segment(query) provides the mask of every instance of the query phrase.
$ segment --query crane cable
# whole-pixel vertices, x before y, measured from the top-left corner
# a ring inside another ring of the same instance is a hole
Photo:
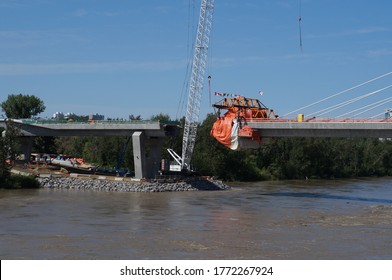
[[[209,102],[210,104],[208,105],[212,106],[211,95],[211,79],[212,79],[210,75],[208,77],[208,86],[209,98]]]
[[[301,53],[303,52],[302,37],[302,25],[301,27],[302,19],[302,1],[300,0],[299,3],[299,15],[298,19],[299,27],[299,41]]]
[[[212,77],[210,73],[213,71],[211,70],[214,66],[213,53],[213,39],[214,39],[212,35],[213,31],[213,26],[211,25],[209,40],[208,49],[209,54],[207,60],[208,60],[206,72],[207,70],[208,75],[208,84],[209,102],[209,106],[213,108],[215,113],[215,109],[212,105],[211,83]]]
[[[187,51],[186,49],[187,57],[187,65],[185,73],[184,81],[182,86],[180,98],[178,103],[176,115],[176,119],[178,119],[182,116],[184,108],[185,108],[186,96],[187,89],[189,88],[189,82],[190,70],[192,63],[192,52],[194,44],[192,40],[194,31],[193,33],[191,30],[194,30],[195,22],[195,0],[188,0],[188,8],[187,31]]]
[[[387,73],[372,79],[355,86],[332,95],[328,97],[322,99],[300,108],[292,111],[282,116],[283,117],[285,117],[292,114],[320,103],[327,100],[353,90],[370,83],[387,76],[392,74],[392,72],[388,72],[390,73]]]

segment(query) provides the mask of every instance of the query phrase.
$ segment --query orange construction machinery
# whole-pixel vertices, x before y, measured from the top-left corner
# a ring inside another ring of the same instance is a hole
[[[268,108],[257,99],[247,98],[241,96],[230,98],[224,98],[212,106],[218,109],[218,117],[213,126],[210,134],[225,146],[233,150],[256,148],[260,146],[261,138],[257,131],[253,130],[247,123],[248,121],[257,120],[277,119],[278,118],[271,109]],[[222,110],[227,110],[222,117],[220,115]]]

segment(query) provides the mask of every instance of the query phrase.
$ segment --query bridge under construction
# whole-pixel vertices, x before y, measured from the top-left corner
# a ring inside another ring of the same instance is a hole
[[[71,136],[132,136],[134,160],[135,178],[139,179],[146,178],[152,178],[158,174],[161,161],[161,153],[163,148],[163,138],[177,135],[180,130],[179,122],[140,121],[118,122],[105,121],[93,122],[62,122],[47,120],[10,120],[20,129],[23,152],[28,159],[31,153],[33,137],[44,136],[64,137]],[[320,119],[314,118],[308,119],[283,119],[275,118],[240,118],[241,122],[237,129],[237,135],[231,130],[236,127],[236,121],[230,120],[230,127],[225,127],[227,141],[221,143],[233,149],[258,148],[264,139],[286,137],[355,137],[392,138],[392,119],[355,120],[351,119]],[[6,128],[6,120],[2,119],[0,123],[0,127]],[[152,148],[146,156],[146,144]]]
[[[153,178],[157,173],[159,169],[161,161],[161,154],[164,138],[174,136],[178,134],[180,127],[178,122],[142,121],[104,121],[82,122],[73,122],[50,120],[17,120],[11,119],[10,121],[20,130],[22,149],[25,159],[29,159],[32,149],[33,138],[41,136],[63,137],[76,136],[125,136],[132,137],[134,161],[135,178],[139,179],[146,178]],[[6,129],[2,132],[6,134],[7,120],[2,119],[0,122],[0,128]],[[146,149],[147,144],[149,149],[147,157]]]

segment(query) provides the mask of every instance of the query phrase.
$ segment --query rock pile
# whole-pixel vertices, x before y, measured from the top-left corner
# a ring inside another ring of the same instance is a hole
[[[128,192],[164,192],[185,191],[208,190],[223,190],[231,188],[222,182],[223,181],[196,178],[198,179],[191,179],[179,182],[171,183],[145,182],[119,181],[85,179],[65,177],[52,178],[49,177],[45,178],[37,178],[43,188],[60,189],[89,190],[105,191]]]

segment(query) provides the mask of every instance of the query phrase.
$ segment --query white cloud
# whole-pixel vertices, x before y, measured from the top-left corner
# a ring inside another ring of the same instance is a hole
[[[384,49],[380,49],[368,51],[368,55],[374,57],[388,56],[392,56],[392,49],[388,48],[382,48]]]
[[[17,0],[3,0],[1,1],[0,2],[0,7],[7,8],[24,7],[27,5],[21,1]]]
[[[363,28],[352,30],[347,30],[339,32],[322,34],[312,34],[306,35],[306,38],[311,38],[309,39],[316,38],[329,38],[340,37],[351,36],[369,34],[384,32],[388,32],[392,30],[391,29],[382,27],[366,27],[368,28]]]
[[[80,8],[72,12],[71,15],[75,17],[95,16],[111,17],[120,15],[120,12],[98,11],[100,10],[88,10]]]
[[[89,14],[85,9],[79,9],[75,10],[73,13],[72,11],[72,16],[77,17],[81,17],[85,16]]]
[[[59,29],[55,30],[0,30],[0,48],[27,48],[39,46],[45,46],[45,47],[57,45],[61,45],[65,42],[69,42],[84,43],[88,42],[87,36],[78,35],[77,32],[79,30],[67,29]]]
[[[13,75],[11,76],[26,75],[40,75],[59,74],[82,73],[103,73],[121,71],[137,71],[156,72],[172,70],[184,67],[184,63],[179,61],[169,62],[162,61],[154,62],[129,62],[119,62],[97,63],[68,63],[46,64],[25,64],[21,63],[17,64],[0,64],[0,76],[6,76]]]
[[[0,7],[3,8],[23,8],[40,5],[47,5],[52,3],[54,1],[46,0],[36,0],[32,1],[20,0],[0,0]]]
[[[231,67],[239,64],[248,63],[257,62],[265,60],[265,58],[260,56],[246,56],[244,57],[220,57],[222,58],[216,57],[211,59],[212,61],[212,65],[218,67]]]

